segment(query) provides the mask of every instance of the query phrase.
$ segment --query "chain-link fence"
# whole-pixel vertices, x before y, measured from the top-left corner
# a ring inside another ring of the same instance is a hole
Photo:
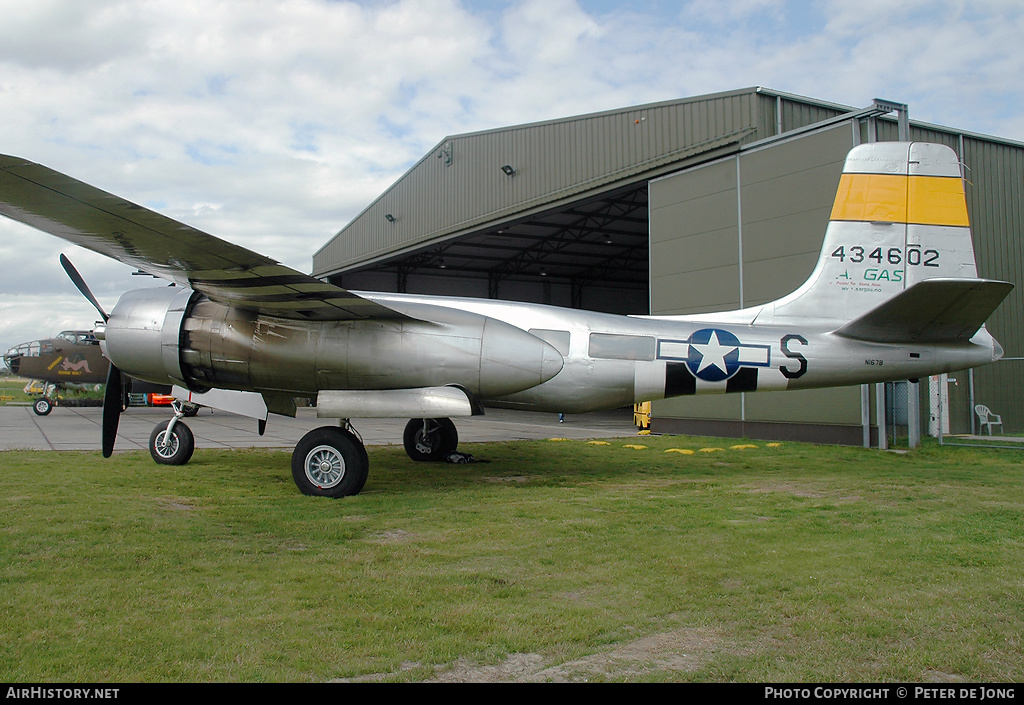
[[[941,445],[969,445],[1021,449],[1024,445],[1024,388],[1024,358],[1012,357],[981,368],[934,376],[916,382],[900,381],[875,386],[876,424],[885,431],[880,443],[881,448],[913,448],[924,436],[933,436]],[[882,406],[882,414],[877,411],[879,402]]]
[[[912,445],[909,418],[910,395],[918,392],[919,385],[904,381],[885,383],[884,388],[886,448],[905,448]]]

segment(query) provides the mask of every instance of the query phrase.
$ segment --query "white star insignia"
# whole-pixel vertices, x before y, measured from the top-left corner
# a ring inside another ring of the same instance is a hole
[[[738,349],[736,345],[722,345],[719,340],[717,335],[717,331],[713,331],[708,343],[704,344],[691,343],[692,347],[696,348],[698,352],[702,355],[702,359],[697,371],[699,373],[711,366],[715,366],[724,373],[728,372],[724,357]]]

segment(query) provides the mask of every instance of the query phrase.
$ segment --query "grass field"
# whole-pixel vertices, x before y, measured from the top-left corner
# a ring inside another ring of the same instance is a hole
[[[1024,452],[930,446],[908,453],[679,437],[650,437],[596,443],[543,441],[461,446],[489,463],[455,465],[413,464],[400,448],[370,448],[371,476],[362,495],[335,501],[305,497],[294,488],[285,451],[201,451],[183,468],[156,467],[146,453],[126,453],[104,462],[97,453],[0,452],[0,681],[56,681],[593,680],[700,681],[1020,681],[1024,675]]]
[[[23,390],[29,380],[24,378],[3,374],[0,378],[0,405],[13,404],[31,404],[37,397],[26,394]],[[93,389],[86,390],[66,389],[60,391],[60,397],[70,399],[102,399],[102,391]]]
[[[0,376],[0,404],[12,403],[21,403],[26,404],[31,402],[33,398],[23,392],[24,385],[29,381],[23,378],[15,377],[8,375]]]

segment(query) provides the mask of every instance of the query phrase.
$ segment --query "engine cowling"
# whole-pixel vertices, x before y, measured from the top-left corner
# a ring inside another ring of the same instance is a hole
[[[162,385],[175,384],[185,385],[185,378],[180,365],[180,337],[183,320],[192,303],[199,296],[191,290],[173,287],[130,290],[121,296],[104,326],[97,329],[96,333],[105,356],[124,373],[136,378]]]
[[[269,316],[212,301],[186,288],[156,288],[125,292],[112,312],[102,334],[104,353],[127,375],[161,384],[175,383],[196,391],[217,388],[304,395],[330,389],[400,389],[458,384],[481,399],[494,398],[537,386],[560,372],[564,360],[553,346],[527,332],[492,318],[444,306],[421,304],[402,305],[410,320],[299,321]]]

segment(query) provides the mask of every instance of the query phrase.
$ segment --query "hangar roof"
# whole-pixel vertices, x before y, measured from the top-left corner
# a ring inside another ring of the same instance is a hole
[[[404,291],[406,278],[419,273],[488,279],[492,297],[499,281],[546,278],[580,286],[598,282],[602,287],[647,288],[648,248],[647,182],[652,178],[740,150],[741,146],[849,113],[852,108],[755,87],[741,90],[446,137],[313,256],[313,275],[346,284],[352,273],[392,273],[395,290]]]

